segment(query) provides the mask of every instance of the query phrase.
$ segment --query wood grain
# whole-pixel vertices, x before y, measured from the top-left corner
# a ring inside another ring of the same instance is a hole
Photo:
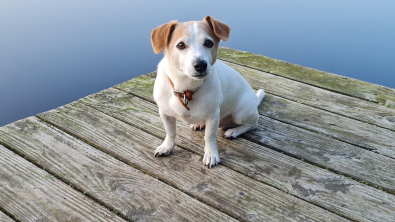
[[[276,96],[267,94],[259,108],[260,114],[267,116],[271,118],[325,135],[372,151],[388,157],[395,158],[395,132],[390,130],[385,129],[366,123],[352,119],[316,108]],[[149,101],[154,102],[152,95],[152,88],[156,77],[156,73],[150,73],[125,82],[113,87],[132,94]]]
[[[242,137],[254,142],[262,144],[269,147],[273,147],[279,150],[318,165],[369,183],[393,192],[395,191],[395,180],[394,176],[395,160],[391,158],[385,157],[337,140],[290,125],[262,116],[261,116],[258,128],[254,130],[242,135]]]
[[[395,160],[391,158],[385,157],[346,143],[306,130],[263,116],[261,116],[258,129],[245,134],[242,136],[252,141],[260,143],[297,157],[333,170],[373,184],[390,191],[395,192],[395,178],[393,172],[395,168]],[[156,107],[147,102],[144,102],[140,100],[114,89],[110,89],[80,100],[88,105],[96,108],[110,115],[120,118],[117,112],[123,107],[135,107],[131,110],[137,110],[136,106],[146,111],[141,113],[132,113],[137,117],[129,116],[129,118],[134,119],[145,118],[141,114],[154,115],[157,119],[153,123],[151,116],[149,119],[156,129],[161,128],[163,124],[158,116],[158,111]],[[118,104],[113,107],[108,107],[107,102],[111,98],[111,104]],[[152,129],[147,129],[148,132],[152,132]],[[109,109],[112,109],[113,114]],[[102,108],[105,104],[106,107]]]
[[[39,114],[39,117],[61,128],[132,165],[175,186],[179,189],[227,213],[245,221],[343,221],[341,217],[264,184],[222,166],[209,170],[201,164],[201,156],[175,147],[172,156],[163,158],[154,157],[154,149],[161,144],[162,140],[155,137],[136,128],[80,103],[74,103],[58,109]]]
[[[395,204],[386,205],[394,200],[394,196],[366,185],[295,159],[243,139],[238,139],[230,141],[218,137],[218,142],[222,164],[251,177],[272,185],[280,189],[321,206],[335,211],[355,220],[368,221],[372,220],[385,221],[392,221]],[[379,178],[372,173],[377,173],[373,168],[384,167],[386,175],[391,175],[392,170],[384,165],[379,156],[369,159],[371,152],[322,136],[261,116],[261,124],[268,125],[268,130],[263,132],[262,138],[259,140],[274,146],[280,151],[283,150],[290,153],[304,157],[312,155],[311,160],[330,167],[356,175],[366,174]],[[81,102],[150,133],[164,139],[165,133],[162,122],[158,114],[157,107],[151,103],[115,89],[108,89],[80,100]],[[191,131],[187,125],[179,122],[177,126],[177,145],[193,151],[202,155],[204,142],[202,132]],[[315,136],[319,142],[317,147],[313,144]],[[255,139],[260,135],[246,134]],[[328,156],[331,161],[322,161]],[[336,158],[332,157],[337,152]],[[351,166],[356,167],[354,171]],[[328,153],[324,154],[327,148]],[[300,137],[295,141],[295,137]],[[362,169],[362,173],[357,170]]]
[[[395,89],[390,88],[350,78],[317,70],[271,58],[243,51],[241,51],[224,47],[220,47],[218,56],[220,59],[240,64],[266,72],[292,79],[301,82],[316,86],[336,92],[354,97],[361,98],[395,108]]]
[[[114,209],[126,218],[136,221],[234,221],[230,217],[202,203],[172,187],[147,175],[112,157],[78,140],[55,128],[49,126],[36,118],[32,117],[15,122],[0,129],[0,141],[23,155],[28,156],[30,160],[38,163],[43,167],[84,192]]]
[[[147,99],[152,102],[155,103],[153,97],[153,88],[156,77],[157,72],[152,72],[132,79],[119,84],[114,86],[114,88],[131,93],[132,94],[141,98]]]
[[[1,211],[0,212],[0,221],[3,222],[14,222],[14,220],[13,220]]]
[[[89,221],[124,221],[124,220],[95,202],[49,174],[4,147],[0,145],[0,207],[21,221]]]
[[[276,96],[268,94],[261,105],[258,109],[260,114],[277,120],[315,132],[326,135],[333,138],[367,149],[379,154],[393,158],[395,158],[395,132],[365,123],[331,113],[295,102]]]
[[[388,108],[368,101],[344,95],[313,86],[278,76],[228,62],[223,62],[233,68],[243,75],[243,76],[252,87],[256,89],[263,88],[268,93],[295,101],[331,112],[335,113],[385,128],[395,130],[395,109]]]

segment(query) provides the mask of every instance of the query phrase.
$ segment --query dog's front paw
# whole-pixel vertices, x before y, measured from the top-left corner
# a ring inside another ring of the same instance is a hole
[[[205,154],[203,158],[203,164],[209,168],[213,167],[214,166],[218,165],[219,162],[220,164],[220,160],[219,155],[217,150],[216,148],[214,152],[214,150],[209,150],[205,151]]]
[[[190,127],[192,130],[199,131],[203,130],[205,127],[205,125],[190,125]]]
[[[164,141],[161,145],[156,148],[154,156],[157,157],[166,156],[170,155],[172,150],[174,146],[174,145],[169,144],[165,144],[165,143]]]

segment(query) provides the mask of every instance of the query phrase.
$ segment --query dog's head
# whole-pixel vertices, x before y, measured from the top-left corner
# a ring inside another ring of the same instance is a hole
[[[216,62],[218,51],[218,45],[220,40],[227,41],[230,34],[230,27],[224,23],[214,19],[210,16],[206,16],[202,21],[195,21],[179,23],[175,20],[160,26],[154,29],[151,34],[151,42],[155,53],[159,53],[165,50],[165,55],[173,67],[174,67],[184,74],[193,79],[203,79],[209,75],[211,70],[211,66]]]

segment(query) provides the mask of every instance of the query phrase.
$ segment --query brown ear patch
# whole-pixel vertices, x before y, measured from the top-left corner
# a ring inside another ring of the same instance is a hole
[[[151,42],[154,52],[157,54],[163,51],[166,47],[170,41],[171,37],[171,35],[175,27],[178,23],[178,20],[174,20],[170,22],[159,26],[152,31],[151,36]]]
[[[224,41],[226,41],[229,39],[230,33],[231,28],[226,24],[220,21],[214,19],[210,16],[207,16],[203,19],[208,22],[209,25],[214,32],[217,37]]]

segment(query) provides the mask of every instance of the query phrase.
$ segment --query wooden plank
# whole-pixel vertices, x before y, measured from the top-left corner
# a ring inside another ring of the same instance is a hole
[[[0,210],[0,221],[3,222],[14,222],[14,220],[13,220],[5,214]]]
[[[11,214],[18,220],[25,221],[125,221],[113,213],[109,211],[102,206],[62,182],[11,151],[0,145],[0,207]]]
[[[221,47],[218,55],[220,59],[231,62],[254,68],[259,70],[288,78],[333,91],[354,97],[360,98],[382,104],[390,107],[395,108],[395,89],[393,89],[378,85],[350,78],[317,70],[271,58],[243,51],[241,51],[224,47]]]
[[[393,169],[395,169],[395,160],[391,158],[385,157],[346,143],[309,131],[262,116],[260,119],[258,129],[244,134],[243,137],[251,141],[260,143],[296,157],[353,177],[393,192],[395,192],[395,179],[393,173]],[[163,132],[160,137],[165,135],[162,128],[162,123],[158,115],[157,107],[125,93],[120,92],[115,89],[109,89],[99,93],[95,94],[82,99],[81,101],[88,105],[115,117],[131,123],[138,121],[151,121],[156,117],[156,122],[150,122],[155,128],[145,130],[148,132],[161,129]],[[132,107],[132,110],[146,110],[142,113],[134,113],[128,116],[129,120],[124,120],[117,111],[128,108],[127,106]],[[113,107],[108,106],[109,101]]]
[[[80,103],[74,103],[39,115],[40,117],[53,124],[92,144],[148,173],[161,179],[183,191],[244,221],[302,221],[306,220],[317,221],[343,221],[341,217],[264,184],[222,166],[209,170],[202,165],[200,156],[176,147],[172,156],[164,158],[154,157],[153,152],[157,146],[161,145],[162,140],[155,137],[136,128]],[[94,134],[91,129],[95,129]]]
[[[45,124],[34,117],[22,120],[6,126],[0,129],[0,141],[33,161],[38,163],[43,167],[79,189],[120,213],[125,218],[135,221],[159,221],[163,220],[184,221],[234,221],[230,217],[204,204],[172,187],[145,174],[81,141],[74,138],[67,134]]]
[[[368,221],[372,220],[381,221],[391,221],[395,207],[394,196],[379,190],[339,175],[327,171],[242,139],[238,139],[230,141],[222,139],[219,135],[218,142],[222,164],[251,177],[269,184],[320,206],[330,209],[355,220]],[[157,107],[153,104],[132,96],[129,94],[112,88],[79,100],[82,102],[109,115],[135,126],[160,138],[165,138],[165,133],[162,122],[158,114]],[[283,146],[285,151],[292,153],[292,149],[301,150],[312,150],[310,155],[324,163],[315,151],[321,147],[310,147],[308,138],[303,138],[303,132],[289,130],[284,133],[285,127],[296,128],[268,118],[263,118],[277,128],[261,136],[263,139],[272,135],[277,144],[269,143],[281,150]],[[366,164],[370,164],[364,172],[371,170],[374,166],[376,158],[370,162],[362,154],[353,156],[352,146],[335,140],[328,139],[318,145],[328,142],[329,146],[324,146],[323,149],[329,149],[330,154],[335,148],[339,159],[331,158],[328,165],[337,169],[341,170],[343,166],[335,166],[348,160],[353,161],[361,157],[361,161],[368,161]],[[203,133],[191,131],[186,124],[178,123],[176,141],[178,145],[202,155],[204,146]],[[293,133],[297,136],[302,136],[296,141],[307,145],[293,147],[294,140],[291,136],[289,141],[286,136]],[[368,158],[371,152],[355,147],[356,150],[364,151]],[[359,164],[355,162],[356,169],[360,170]],[[347,160],[347,152],[351,154]],[[315,135],[308,131],[309,135]],[[347,151],[342,152],[343,147]],[[364,173],[355,172],[359,175]]]
[[[375,152],[395,159],[395,132],[362,122],[302,104],[276,96],[268,94],[259,107],[260,114],[300,127],[338,139],[344,142],[352,144]],[[125,82],[113,87],[153,102],[152,89],[156,77],[156,73],[150,73]]]
[[[262,116],[260,117],[258,129],[254,130],[242,135],[242,137],[254,142],[277,149],[307,161],[366,182],[372,185],[378,186],[392,192],[395,192],[395,177],[394,179],[395,160],[391,158],[379,155],[349,144],[315,133]]]
[[[372,151],[395,159],[395,132],[365,123],[351,119],[311,107],[276,96],[267,94],[264,101],[258,109],[260,114],[283,122],[319,133],[327,135],[331,137]]]
[[[152,102],[155,103],[153,97],[153,88],[156,77],[156,72],[152,72],[132,79],[119,84],[114,86],[114,88],[131,93],[132,94],[141,98],[147,99]]]
[[[232,63],[224,62],[224,63],[238,71],[250,84],[255,89],[263,88],[268,93],[295,101],[331,112],[335,113],[385,128],[395,130],[395,109],[389,108],[367,101],[337,93],[285,78]]]

